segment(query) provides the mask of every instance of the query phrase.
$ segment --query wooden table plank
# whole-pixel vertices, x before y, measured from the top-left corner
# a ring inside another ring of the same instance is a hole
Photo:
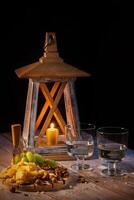
[[[120,177],[104,177],[100,175],[100,162],[98,159],[94,160],[88,161],[91,166],[92,170],[88,172],[85,171],[85,172],[80,173],[80,174],[88,179],[90,184],[93,184],[94,188],[95,188],[98,190],[93,192],[95,192],[95,194],[98,194],[104,198],[101,199],[105,199],[104,193],[106,195],[107,193],[106,200],[111,193],[114,193],[115,199],[134,199],[134,156],[132,157],[133,156],[129,157],[127,154],[127,156],[123,162],[122,163],[122,168],[123,166],[125,170],[126,168],[128,172],[129,173],[124,176]],[[71,166],[73,162],[64,162],[64,161],[59,163],[70,169],[70,164]],[[92,188],[89,187],[88,192],[91,194],[93,193],[89,191]],[[81,188],[79,188],[79,191],[81,191]],[[86,195],[86,190],[85,193]],[[107,192],[108,190],[108,194]]]
[[[45,200],[53,200],[53,198],[44,193],[37,193],[39,192],[34,193],[24,192],[12,193],[8,190],[6,189],[0,188],[0,200],[19,200],[17,199],[22,200],[29,200],[27,199],[32,200],[42,200],[40,199]]]

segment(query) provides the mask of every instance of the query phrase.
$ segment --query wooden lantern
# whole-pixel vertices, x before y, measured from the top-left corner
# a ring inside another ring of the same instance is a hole
[[[76,77],[85,77],[91,75],[63,62],[63,60],[59,56],[57,48],[56,35],[55,33],[50,32],[46,34],[46,39],[44,49],[44,55],[36,62],[26,66],[20,68],[15,71],[19,78],[28,78],[29,82],[25,114],[23,130],[23,137],[28,147],[34,148],[38,152],[43,153],[47,153],[47,149],[51,150],[51,152],[56,151],[55,148],[48,147],[45,141],[45,137],[46,131],[50,125],[53,118],[54,118],[60,130],[60,137],[63,137],[64,141],[65,130],[65,126],[67,123],[72,125],[74,134],[76,134],[76,128],[78,128],[78,115],[75,96],[73,85]],[[64,100],[65,112],[66,116],[64,117],[61,113],[60,109],[58,107],[60,101],[63,96]],[[39,96],[39,92],[42,92],[45,102],[39,112],[38,111]],[[61,145],[54,146],[56,147],[59,146],[61,147]]]

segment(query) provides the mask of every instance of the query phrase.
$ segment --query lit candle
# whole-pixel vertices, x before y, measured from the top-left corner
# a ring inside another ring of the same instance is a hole
[[[46,130],[46,141],[47,145],[56,145],[58,140],[59,130],[56,128],[54,128],[54,123],[51,123],[50,126],[51,127]]]

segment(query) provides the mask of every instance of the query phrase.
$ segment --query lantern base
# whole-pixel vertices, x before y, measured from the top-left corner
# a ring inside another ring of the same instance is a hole
[[[49,159],[59,161],[63,161],[76,160],[74,157],[70,157],[67,153],[56,153],[58,154],[54,153],[56,154],[52,153],[54,154],[45,154],[43,155],[45,159]]]
[[[53,146],[39,147],[34,149],[34,151],[38,153],[43,155],[45,159],[50,159],[58,161],[74,160],[76,159],[73,157],[71,157],[68,155],[66,145],[63,146],[62,147],[60,146],[61,147],[57,146]]]
[[[37,153],[42,154],[45,158],[46,159],[52,159],[57,161],[74,160],[76,159],[72,157],[70,157],[67,153],[67,147],[65,143],[65,135],[59,135],[58,142],[56,145],[47,145],[46,142],[46,135],[45,135],[39,139],[38,136],[35,136],[34,139],[34,147],[32,147],[33,151]]]

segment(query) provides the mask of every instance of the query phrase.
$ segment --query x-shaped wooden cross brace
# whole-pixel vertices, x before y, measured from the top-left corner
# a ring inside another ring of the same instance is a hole
[[[49,91],[46,84],[45,83],[41,83],[40,86],[40,88],[46,100],[46,101],[42,109],[36,122],[35,129],[37,130],[46,112],[48,107],[50,106],[50,110],[48,114],[41,130],[39,134],[39,137],[43,135],[48,127],[50,123],[53,116],[53,114],[55,118],[61,129],[64,134],[65,132],[65,122],[58,108],[58,104],[61,98],[64,91],[65,85],[66,87],[66,82],[61,83],[60,89],[59,87],[60,83],[61,82],[55,82],[50,92]],[[53,97],[55,94],[58,88],[59,88],[58,92],[54,101]]]

